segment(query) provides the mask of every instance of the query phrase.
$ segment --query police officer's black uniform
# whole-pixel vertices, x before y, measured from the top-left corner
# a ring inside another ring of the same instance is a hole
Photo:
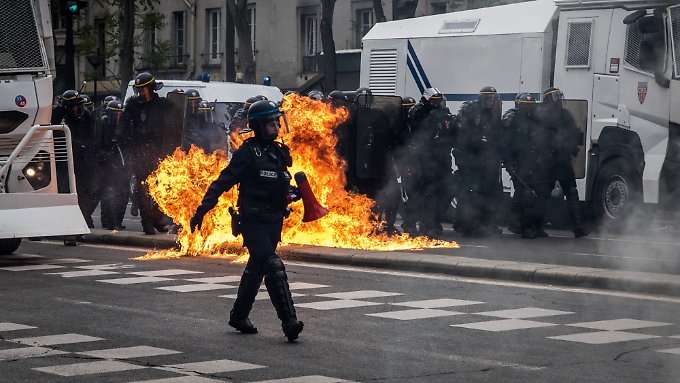
[[[524,93],[517,96],[515,103],[516,107],[506,112],[503,118],[504,130],[503,161],[511,177],[515,191],[513,198],[513,213],[519,214],[519,231],[522,237],[530,239],[547,236],[543,228],[547,203],[554,182],[552,172],[554,164],[553,134],[535,115],[537,103],[531,95]]]
[[[578,238],[587,235],[580,210],[580,205],[575,175],[571,160],[578,152],[579,148],[582,144],[583,136],[570,112],[562,107],[563,93],[557,88],[550,88],[543,93],[543,101],[539,109],[539,116],[543,123],[553,132],[555,152],[554,169],[553,168],[554,180],[559,182],[567,201],[568,208],[572,221],[574,236]]]
[[[252,305],[260,287],[263,277],[272,302],[282,323],[283,332],[291,342],[297,338],[303,327],[303,323],[297,319],[284,265],[276,253],[276,248],[281,238],[283,220],[287,213],[287,198],[290,188],[290,175],[287,169],[293,163],[287,146],[274,140],[277,134],[269,135],[266,130],[266,125],[278,120],[281,115],[279,108],[274,102],[262,100],[254,103],[248,110],[248,125],[255,133],[255,137],[248,139],[235,151],[229,164],[211,185],[191,221],[191,229],[200,228],[203,216],[217,204],[219,196],[239,183],[238,205],[240,216],[240,229],[250,256],[240,282],[237,298],[231,311],[229,325],[244,333],[257,333],[256,329],[248,318]]]
[[[111,230],[124,230],[123,220],[130,192],[130,171],[122,143],[124,139],[121,123],[124,109],[120,101],[113,99],[106,106],[100,118],[99,129],[99,141],[97,153],[99,173],[105,175],[101,180],[100,190],[101,206],[101,221],[104,228]]]
[[[143,231],[147,234],[155,234],[155,230],[168,231],[163,222],[163,216],[159,209],[150,196],[145,181],[157,166],[160,159],[169,152],[164,154],[161,146],[162,140],[162,129],[167,126],[166,117],[170,115],[169,111],[171,107],[167,100],[158,96],[155,92],[161,85],[156,82],[154,77],[146,71],[136,76],[134,87],[137,94],[128,99],[125,105],[124,118],[125,130],[128,137],[128,144],[132,169],[136,179],[135,194],[141,217]]]
[[[457,134],[454,155],[461,183],[456,214],[456,229],[462,231],[463,235],[483,235],[499,233],[499,229],[495,224],[495,217],[496,205],[502,192],[502,188],[500,180],[500,151],[499,146],[502,133],[501,114],[501,105],[494,87],[485,87],[480,92],[479,100],[464,103],[460,111],[460,129]]]
[[[57,124],[64,123],[69,127],[71,134],[74,159],[74,169],[79,206],[89,228],[93,228],[92,214],[98,204],[98,183],[96,177],[95,144],[94,123],[92,116],[83,106],[83,101],[78,92],[74,90],[67,90],[60,97],[60,107],[53,112],[52,123]],[[66,163],[62,161],[57,165],[58,181],[58,192],[63,193],[69,192],[68,175],[68,169]]]
[[[441,222],[452,197],[449,188],[449,184],[451,176],[451,161],[450,152],[452,144],[450,138],[451,132],[449,124],[451,115],[449,109],[445,106],[446,100],[441,92],[435,88],[429,88],[424,91],[421,101],[409,110],[409,125],[411,132],[408,145],[411,153],[409,162],[413,163],[413,168],[408,181],[409,198],[411,205],[408,210],[417,213],[420,224],[419,233],[434,237],[440,236],[443,230]],[[412,232],[413,218],[409,217],[405,224],[407,229]]]

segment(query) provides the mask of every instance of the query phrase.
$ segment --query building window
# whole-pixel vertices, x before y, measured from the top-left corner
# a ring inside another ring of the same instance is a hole
[[[254,3],[248,7],[248,24],[250,31],[251,44],[251,48],[254,55],[256,50],[256,8]]]
[[[319,37],[319,25],[318,16],[315,14],[307,14],[302,16],[302,27],[303,49],[303,73],[313,73],[318,71],[318,54],[320,50]]]
[[[445,1],[431,1],[430,4],[430,14],[434,15],[437,14],[442,14],[447,12],[447,2]]]
[[[100,78],[104,78],[106,75],[106,22],[101,19],[95,20],[96,42],[96,55],[98,56],[99,64],[97,68],[97,73]]]
[[[156,42],[156,27],[153,25],[145,25],[144,30],[144,39],[143,43],[144,51],[144,55],[148,58],[154,53]]]
[[[221,9],[207,9],[208,29],[208,60],[209,64],[219,64],[221,60],[220,45],[221,19]]]
[[[174,62],[176,65],[180,65],[184,64],[185,58],[185,12],[181,11],[173,12],[173,28],[174,50]]]
[[[366,8],[364,9],[360,9],[356,11],[356,18],[355,22],[356,30],[356,46],[357,48],[361,47],[361,41],[364,35],[370,30],[374,23],[374,16],[372,8]]]

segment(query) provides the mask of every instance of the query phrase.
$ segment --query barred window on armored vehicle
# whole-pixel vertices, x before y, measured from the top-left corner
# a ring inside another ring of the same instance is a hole
[[[567,58],[566,65],[568,67],[586,68],[590,66],[591,37],[593,28],[593,23],[592,19],[587,21],[569,22]]]

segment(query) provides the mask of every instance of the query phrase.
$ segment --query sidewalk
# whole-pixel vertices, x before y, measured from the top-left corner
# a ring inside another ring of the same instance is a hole
[[[578,267],[556,264],[525,262],[427,253],[423,251],[400,251],[388,252],[292,245],[279,248],[279,253],[285,259],[335,264],[446,274],[460,276],[593,288],[607,289],[631,292],[680,296],[680,275],[633,271],[624,271],[606,268]],[[128,231],[112,232],[107,230],[93,229],[91,234],[85,236],[85,242],[162,249],[175,248],[175,236],[167,234],[148,236],[141,233]],[[450,253],[466,253],[463,248]]]

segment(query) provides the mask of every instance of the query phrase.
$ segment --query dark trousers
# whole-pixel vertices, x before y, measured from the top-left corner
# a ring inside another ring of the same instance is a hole
[[[92,219],[92,214],[98,205],[99,199],[99,187],[95,159],[84,150],[75,149],[74,152],[74,170],[76,181],[76,186],[78,197],[78,204],[86,222],[89,227],[94,227]],[[68,178],[66,182],[68,183]]]
[[[575,175],[570,161],[564,160],[563,161],[559,161],[555,168],[555,173],[565,196],[570,217],[572,222],[573,230],[582,229],[583,225],[583,220],[580,208],[578,192]]]
[[[163,225],[163,215],[149,193],[148,185],[146,184],[146,180],[155,169],[158,164],[160,153],[159,149],[150,144],[142,144],[133,149],[133,165],[132,163],[133,172],[136,178],[135,191],[135,197],[140,213],[142,226],[144,231],[153,231],[154,227],[158,227],[159,225]]]
[[[243,217],[241,222],[241,228],[245,246],[248,250],[250,256],[242,275],[236,300],[230,314],[232,319],[240,320],[247,318],[252,308],[253,303],[261,285],[263,278],[272,303],[276,310],[278,317],[284,324],[297,319],[293,301],[289,288],[287,276],[283,263],[276,253],[276,249],[281,236],[282,224],[282,219],[275,222],[269,222]]]
[[[547,207],[547,203],[552,189],[550,182],[536,183],[527,184],[528,188],[518,184],[515,192],[519,205],[520,226],[522,231],[530,231],[537,232],[543,230],[544,223]]]
[[[103,228],[112,228],[122,226],[125,212],[130,196],[130,180],[131,176],[128,168],[121,164],[110,161],[100,163],[100,168],[101,174],[107,175],[103,181],[101,187],[101,220]]]

